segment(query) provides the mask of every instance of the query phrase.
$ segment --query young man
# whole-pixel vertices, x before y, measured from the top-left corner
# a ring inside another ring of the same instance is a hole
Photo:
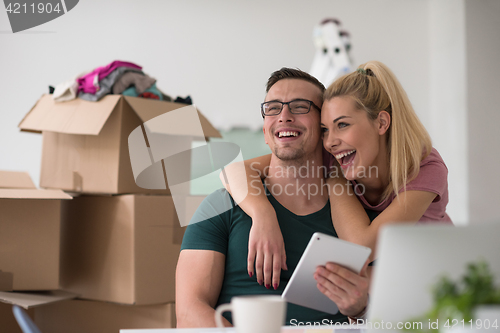
[[[198,223],[187,226],[177,268],[176,285],[176,307],[178,327],[214,327],[214,310],[219,304],[228,303],[233,296],[256,294],[281,294],[292,274],[312,234],[317,231],[336,236],[331,217],[327,191],[322,191],[324,181],[318,167],[322,165],[322,147],[320,125],[320,108],[322,104],[323,85],[312,76],[299,70],[284,68],[272,74],[269,80],[265,102],[262,106],[265,139],[272,151],[269,172],[265,182],[269,193],[268,199],[275,208],[286,249],[288,270],[281,272],[281,283],[273,286],[262,284],[247,273],[248,240],[252,221],[234,202],[225,190],[216,191],[204,200],[196,212]],[[287,306],[287,324],[295,325],[319,322],[325,325],[347,320],[346,316],[359,314],[367,304],[368,277],[364,274],[358,275],[342,267],[334,265],[331,272],[327,275],[332,288],[345,302],[338,303],[341,314],[331,315],[292,304]],[[216,205],[220,206],[221,202],[228,210],[214,217],[205,220],[198,217],[211,212]],[[227,315],[225,324],[229,326],[231,317]]]

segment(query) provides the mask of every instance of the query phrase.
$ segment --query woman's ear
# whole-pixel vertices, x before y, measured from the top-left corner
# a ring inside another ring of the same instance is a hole
[[[385,134],[388,130],[390,126],[391,122],[391,118],[390,114],[386,111],[380,111],[377,117],[378,125],[378,129],[379,135],[381,135]]]

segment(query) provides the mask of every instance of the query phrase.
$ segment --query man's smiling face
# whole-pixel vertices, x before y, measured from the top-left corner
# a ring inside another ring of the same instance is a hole
[[[273,116],[265,116],[263,129],[266,141],[275,156],[284,161],[301,161],[321,149],[320,112],[313,105],[307,114],[292,114],[288,105],[284,105],[280,114]],[[299,99],[312,101],[316,105],[321,106],[322,102],[322,93],[318,87],[307,81],[300,79],[282,79],[274,84],[270,89],[265,99],[265,102],[273,101],[288,102]]]

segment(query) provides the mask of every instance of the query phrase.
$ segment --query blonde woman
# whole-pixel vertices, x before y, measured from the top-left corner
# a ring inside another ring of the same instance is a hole
[[[418,223],[439,222],[453,224],[445,211],[448,200],[447,168],[439,154],[432,146],[430,137],[415,113],[405,92],[397,79],[387,66],[377,61],[372,61],[360,66],[357,70],[338,79],[325,92],[321,115],[321,126],[323,134],[323,144],[326,151],[323,169],[328,169],[327,187],[330,197],[332,220],[339,238],[372,248],[372,261],[374,257],[378,232],[382,226],[392,223]],[[253,223],[249,242],[248,271],[250,276],[254,276],[254,263],[257,281],[266,286],[273,286],[279,283],[280,268],[286,268],[286,254],[275,213],[263,190],[255,191],[261,184],[256,178],[262,178],[269,163],[269,156],[262,156],[245,162],[250,193],[239,206],[252,217]],[[332,271],[324,274],[315,274],[320,290],[328,296]],[[365,209],[378,212],[378,216],[370,221]],[[289,135],[285,140],[294,140]]]

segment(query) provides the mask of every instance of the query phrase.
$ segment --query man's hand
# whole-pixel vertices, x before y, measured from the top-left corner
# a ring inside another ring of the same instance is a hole
[[[364,266],[359,275],[344,267],[330,262],[323,266],[318,266],[314,275],[317,282],[317,286],[320,291],[337,304],[340,312],[347,316],[355,316],[362,312],[367,305],[368,301],[369,278],[367,272],[368,260]]]
[[[256,276],[257,282],[267,288],[272,288],[277,289],[279,285],[281,269],[287,270],[286,261],[286,256],[283,237],[275,214],[260,217],[253,220],[249,236],[247,266],[248,272],[250,277]],[[254,270],[254,262],[255,264],[255,273]]]

